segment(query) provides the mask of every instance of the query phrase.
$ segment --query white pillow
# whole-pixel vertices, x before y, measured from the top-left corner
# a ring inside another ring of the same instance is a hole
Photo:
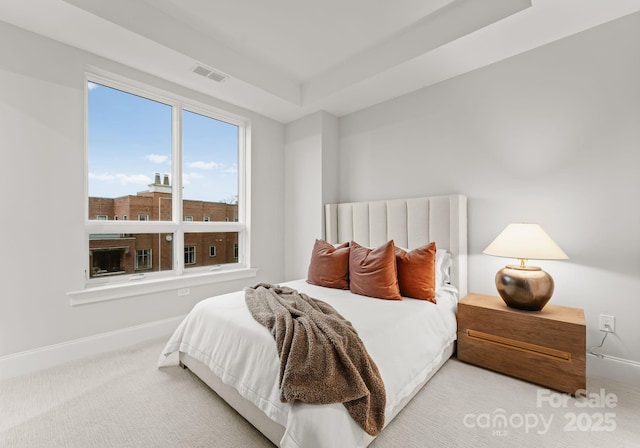
[[[436,249],[436,272],[435,277],[436,287],[451,284],[450,268],[451,262],[451,253],[444,249]]]

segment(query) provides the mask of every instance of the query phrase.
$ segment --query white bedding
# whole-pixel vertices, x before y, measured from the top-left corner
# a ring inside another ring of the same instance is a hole
[[[279,362],[274,341],[269,331],[253,319],[245,304],[243,291],[239,291],[203,300],[198,303],[176,330],[161,353],[160,365],[169,354],[178,351],[186,353],[209,367],[224,383],[237,389],[242,396],[254,404],[270,418],[287,429],[279,446],[285,448],[320,448],[341,446],[366,447],[374,438],[362,430],[351,418],[342,404],[314,405],[297,402],[292,404],[280,402],[278,384]],[[406,298],[401,301],[391,301],[355,295],[347,291],[310,285],[303,279],[284,284],[330,304],[353,324],[380,371],[387,394],[385,427],[401,409],[401,402],[421,384],[441,361],[445,349],[455,340],[457,296],[455,289],[450,287],[440,288],[436,291],[437,305],[430,302]]]

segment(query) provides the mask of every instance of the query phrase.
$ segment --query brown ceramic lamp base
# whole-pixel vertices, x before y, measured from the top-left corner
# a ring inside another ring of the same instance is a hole
[[[554,284],[552,277],[547,273],[538,267],[509,265],[497,272],[495,279],[497,289],[504,302],[510,307],[524,310],[537,311],[542,309],[547,303],[553,294]]]

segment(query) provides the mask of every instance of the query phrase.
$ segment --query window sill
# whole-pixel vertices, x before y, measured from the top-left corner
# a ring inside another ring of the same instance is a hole
[[[148,280],[138,280],[134,282],[89,287],[83,290],[67,292],[71,306],[78,306],[98,302],[127,298],[154,293],[163,292],[184,288],[254,277],[258,274],[256,268],[240,268],[238,269],[202,273]]]

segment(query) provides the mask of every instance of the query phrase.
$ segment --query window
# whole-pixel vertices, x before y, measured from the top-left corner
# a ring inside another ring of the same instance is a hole
[[[96,76],[89,76],[87,83],[87,215],[87,286],[109,282],[125,282],[131,275],[156,277],[181,276],[194,271],[211,271],[211,265],[226,267],[247,267],[247,241],[244,218],[246,195],[244,187],[245,123],[240,119],[225,116],[218,111],[166,93],[143,90]],[[205,253],[208,247],[210,257],[197,256],[197,252]],[[121,220],[109,220],[108,216],[122,216]],[[173,257],[183,251],[184,257]],[[137,217],[129,222],[127,216]]]
[[[152,250],[150,249],[137,249],[136,252],[135,265],[135,269],[138,270],[150,269],[152,266],[152,256],[151,258]]]
[[[120,240],[119,244],[114,244],[115,239],[118,235],[101,234],[103,235],[92,235],[93,248],[90,252],[91,277],[105,277],[117,275],[122,275],[124,267],[122,262],[127,259],[132,259],[125,256],[129,254],[130,248],[126,241]]]
[[[184,251],[184,261],[185,265],[191,265],[196,263],[196,247],[194,246],[185,246]]]

